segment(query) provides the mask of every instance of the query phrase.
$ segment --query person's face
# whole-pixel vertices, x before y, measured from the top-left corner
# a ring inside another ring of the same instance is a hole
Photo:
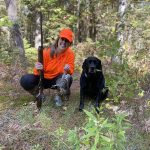
[[[71,44],[66,38],[59,38],[58,43],[58,50],[61,52],[65,51]]]

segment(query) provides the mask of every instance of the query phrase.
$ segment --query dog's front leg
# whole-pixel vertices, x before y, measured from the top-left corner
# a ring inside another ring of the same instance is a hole
[[[85,98],[83,89],[81,87],[80,92],[80,100],[79,111],[82,111],[84,107],[84,100]]]
[[[97,113],[99,113],[100,101],[100,94],[99,92],[96,98],[95,105],[95,109]]]

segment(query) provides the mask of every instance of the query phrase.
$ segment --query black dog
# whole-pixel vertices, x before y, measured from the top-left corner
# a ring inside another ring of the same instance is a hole
[[[80,101],[79,110],[81,111],[84,107],[84,101],[85,97],[87,97],[91,98],[95,100],[95,107],[97,112],[99,112],[98,108],[99,108],[101,102],[107,98],[108,92],[108,88],[105,87],[105,82],[104,75],[103,75],[101,62],[98,58],[94,57],[88,57],[88,58],[84,60],[82,67],[82,73],[80,79]]]

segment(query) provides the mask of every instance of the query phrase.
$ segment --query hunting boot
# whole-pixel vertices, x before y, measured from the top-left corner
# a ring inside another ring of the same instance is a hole
[[[60,77],[56,82],[56,91],[57,91],[54,99],[57,106],[62,106],[62,98],[64,98],[66,100],[70,99],[69,98],[70,93],[70,89],[69,85],[70,85],[71,76],[68,74],[63,74],[61,79]]]
[[[70,74],[63,74],[61,79],[59,79],[56,81],[56,85],[58,85],[59,89],[63,96],[64,95],[69,95],[70,93],[70,87],[69,86],[71,78]]]
[[[59,91],[56,90],[54,99],[56,106],[60,107],[61,105],[62,107],[62,97],[59,92]]]

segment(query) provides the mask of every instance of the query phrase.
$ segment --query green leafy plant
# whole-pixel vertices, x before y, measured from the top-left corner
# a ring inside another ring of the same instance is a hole
[[[27,60],[29,68],[29,70],[33,69],[34,64],[37,60],[37,50],[33,47],[31,47],[31,46],[26,39],[23,39],[25,51],[25,53]]]
[[[50,128],[51,122],[52,124],[51,118],[48,118],[50,117],[45,114],[46,113],[41,112],[37,119],[41,124],[42,127],[47,130],[48,129]]]
[[[97,114],[95,115],[92,113],[88,111],[84,110],[85,114],[86,113],[88,121],[87,122],[84,127],[77,129],[76,129],[72,131],[71,129],[68,136],[68,141],[72,144],[70,144],[72,149],[80,150],[81,149],[100,150],[98,149],[105,150],[111,150],[118,149],[122,150],[125,149],[126,138],[125,133],[126,131],[130,126],[126,119],[126,115],[121,114],[117,115],[111,119],[101,117],[98,115]]]
[[[12,22],[8,19],[8,16],[5,16],[1,18],[0,21],[0,27],[4,27],[3,26],[7,27],[11,27],[12,26]]]
[[[139,78],[138,78],[136,73],[137,71],[137,69],[133,68],[131,69],[127,63],[119,64],[117,64],[113,63],[110,71],[106,76],[107,85],[108,85],[110,92],[111,97],[115,102],[119,102],[122,98],[127,98],[127,99],[131,98],[137,93],[141,92],[141,89],[138,83],[139,83]]]
[[[43,149],[41,145],[39,144],[35,144],[37,145],[32,146],[31,150],[42,150]]]
[[[80,148],[80,142],[79,135],[77,133],[79,129],[75,128],[74,130],[70,130],[68,134],[68,140],[70,144],[72,149],[76,149],[79,150]]]

